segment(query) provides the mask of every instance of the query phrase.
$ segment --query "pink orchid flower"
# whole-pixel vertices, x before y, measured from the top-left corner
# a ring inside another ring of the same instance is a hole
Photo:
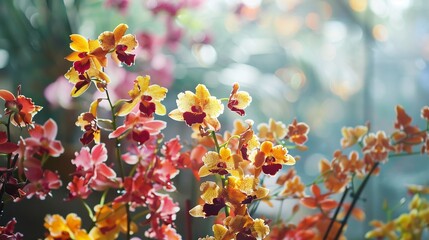
[[[53,172],[49,170],[43,170],[41,166],[41,162],[37,159],[33,158],[28,158],[24,163],[25,171],[25,175],[30,183],[24,186],[23,190],[26,194],[27,198],[31,198],[31,197],[35,196],[43,201],[45,199],[46,195],[50,194],[51,190],[57,189],[63,185],[58,174]]]
[[[41,155],[46,154],[50,156],[57,157],[61,155],[64,151],[64,148],[59,140],[55,140],[58,130],[56,122],[52,119],[48,119],[43,126],[38,124],[35,124],[34,128],[28,130],[31,137],[24,139],[26,146],[34,149]]]
[[[110,187],[117,188],[120,183],[120,179],[116,177],[116,172],[111,168],[104,163],[108,159],[107,150],[104,143],[102,144],[98,144],[93,147],[91,151],[90,151],[89,147],[83,147],[80,152],[75,154],[76,156],[72,162],[77,168],[75,174],[80,176],[84,176],[88,181],[88,185],[93,189],[98,191],[102,191]]]
[[[109,134],[109,138],[121,138],[126,136],[130,133],[133,140],[142,144],[146,142],[152,136],[154,136],[160,133],[160,131],[166,127],[166,122],[158,120],[155,120],[151,117],[145,117],[142,113],[138,113],[130,112],[126,117],[123,125],[118,127],[116,130]]]

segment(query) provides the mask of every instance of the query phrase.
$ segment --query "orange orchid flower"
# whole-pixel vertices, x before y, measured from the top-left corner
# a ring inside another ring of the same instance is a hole
[[[303,145],[308,139],[309,126],[305,123],[303,122],[299,122],[299,124],[295,118],[292,123],[288,125],[287,129],[289,129],[285,138],[294,143],[298,145]]]
[[[338,205],[337,201],[327,198],[333,193],[329,192],[321,195],[321,191],[319,187],[315,184],[313,184],[310,189],[313,194],[313,197],[305,197],[301,199],[301,203],[305,206],[309,208],[319,208],[325,211],[327,211],[332,210],[332,209],[337,207]]]
[[[43,108],[34,104],[31,98],[28,98],[21,94],[21,88],[19,85],[18,90],[17,97],[10,92],[6,90],[0,89],[0,98],[5,101],[5,111],[4,109],[6,115],[10,115],[12,125],[23,127],[28,126],[33,126],[33,116],[39,112]]]
[[[135,36],[130,34],[125,34],[126,30],[128,29],[128,25],[124,24],[119,24],[112,32],[106,31],[100,34],[98,38],[101,44],[101,48],[105,51],[112,52],[112,57],[116,62],[120,62],[124,63],[129,66],[133,64],[135,60],[135,54],[131,54],[130,52],[135,49],[138,45],[138,43]]]
[[[260,150],[255,157],[254,164],[257,169],[261,169],[266,174],[273,176],[282,168],[282,165],[294,165],[296,161],[292,156],[288,154],[288,150],[284,147],[280,145],[273,146],[273,143],[269,141],[264,141],[261,145]]]
[[[344,148],[350,147],[357,143],[360,138],[365,135],[368,131],[368,127],[364,126],[356,126],[355,128],[349,127],[343,127],[341,130],[343,137],[341,140],[341,147]]]
[[[81,35],[77,34],[71,34],[70,38],[72,42],[70,44],[70,48],[74,51],[65,58],[73,63],[73,68],[81,75],[85,73],[88,69],[93,68],[100,70],[107,65],[107,60],[106,55],[108,52],[102,49],[100,44],[98,40],[93,40],[87,39]]]

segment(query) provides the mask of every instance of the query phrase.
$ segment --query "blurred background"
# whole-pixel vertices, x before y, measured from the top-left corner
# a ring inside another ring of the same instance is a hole
[[[44,108],[34,119],[41,124],[49,118],[55,119],[59,126],[59,137],[67,150],[60,158],[51,160],[48,167],[55,168],[66,175],[72,171],[70,161],[81,145],[78,140],[81,133],[74,125],[77,116],[88,108],[88,102],[98,95],[87,93],[78,99],[69,98],[71,86],[63,76],[72,64],[63,58],[71,52],[69,35],[74,32],[95,40],[102,31],[112,31],[120,22],[129,25],[128,33],[135,34],[140,43],[135,66],[125,68],[109,67],[107,71],[112,80],[112,87],[117,98],[125,97],[136,75],[151,74],[151,82],[170,88],[165,103],[168,111],[174,110],[177,93],[195,88],[198,83],[206,83],[212,95],[228,98],[232,83],[236,82],[254,98],[245,118],[254,119],[256,125],[268,122],[269,118],[288,124],[295,118],[308,124],[310,131],[307,152],[291,152],[302,156],[295,168],[306,184],[312,182],[318,175],[318,163],[322,158],[331,159],[333,151],[340,148],[341,126],[363,125],[370,120],[373,131],[380,129],[392,133],[396,105],[402,105],[414,119],[414,123],[422,126],[423,121],[419,119],[421,106],[429,104],[429,5],[426,0],[230,0],[220,1],[198,0],[88,0],[15,0],[0,2],[0,87],[14,92],[18,85],[22,84],[22,93]],[[395,206],[406,195],[406,184],[429,184],[427,157],[418,156],[393,160],[383,167],[380,177],[372,178],[360,204],[367,214],[366,222],[352,222],[347,231],[348,239],[360,239],[369,228],[367,223],[373,219],[384,219],[385,213],[380,209],[384,200]],[[32,200],[6,205],[5,214],[0,221],[2,225],[14,215],[18,221],[17,230],[28,236],[43,237],[43,219],[46,213],[59,213],[64,216],[71,211],[84,210],[79,201],[59,203],[58,199],[68,197],[64,185],[62,191],[54,191],[54,196],[44,201]],[[179,135],[183,139],[191,133],[181,123],[173,122],[166,117],[160,117],[169,123],[169,130],[164,132],[167,138]],[[176,178],[181,204],[193,190],[185,187],[193,176],[186,173]],[[201,221],[202,226],[195,230],[199,237],[211,233],[209,221]],[[234,114],[227,113],[221,119],[224,130],[231,130]],[[264,208],[265,215],[276,214],[278,208]],[[84,211],[80,216],[89,224]],[[184,217],[183,208],[178,218]],[[289,210],[284,208],[286,218]]]

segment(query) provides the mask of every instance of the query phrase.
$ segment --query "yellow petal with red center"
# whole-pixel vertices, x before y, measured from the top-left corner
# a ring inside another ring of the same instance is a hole
[[[268,225],[266,225],[264,220],[262,219],[256,218],[258,219],[253,220],[252,230],[252,234],[253,236],[257,236],[258,239],[263,239],[269,234],[270,230]]]
[[[181,111],[178,109],[176,109],[172,111],[167,115],[174,120],[179,121],[184,121],[183,112],[179,112]]]
[[[164,99],[165,99],[166,95],[168,91],[169,90],[165,88],[155,84],[150,86],[149,86],[146,91],[144,95],[148,95],[151,96],[154,101],[160,101]]]
[[[70,48],[75,51],[78,52],[88,52],[90,51],[89,44],[87,39],[81,35],[77,34],[73,34],[69,36],[72,42],[70,44]]]
[[[134,50],[138,45],[138,43],[134,35],[128,34],[124,36],[119,40],[118,44],[127,46],[126,52],[128,52]]]
[[[109,51],[116,47],[115,37],[113,32],[105,31],[99,35],[98,39],[100,42],[101,48],[106,51]]]
[[[196,106],[197,104],[197,99],[194,93],[193,93],[189,91],[185,91],[185,93],[180,93],[178,94],[178,98],[176,101],[178,108],[179,111],[183,113],[189,111],[191,111],[192,106]]]
[[[204,211],[203,212],[203,207],[202,205],[198,205],[196,206],[190,210],[189,209],[189,214],[194,217],[204,217],[204,218],[206,217]]]
[[[113,31],[114,37],[117,43],[122,37],[123,37],[128,28],[128,25],[122,23],[118,25]]]
[[[217,240],[223,240],[228,230],[226,227],[220,224],[215,224],[215,226],[214,224],[212,228],[214,235],[214,239]]]
[[[234,105],[235,107],[239,109],[243,109],[250,105],[250,104],[252,100],[251,95],[250,97],[249,93],[242,91],[240,91],[236,93],[234,97],[238,100],[238,101],[237,105]]]
[[[81,53],[77,52],[74,52],[70,53],[67,57],[66,55],[65,59],[72,62],[79,61],[82,59],[79,55]]]
[[[158,102],[154,102],[156,108],[155,113],[158,115],[165,115],[166,113],[166,107],[164,105],[157,101]]]
[[[0,98],[6,101],[10,101],[15,100],[15,97],[10,91],[1,89],[0,92]]]
[[[220,100],[219,100],[214,97],[210,97],[207,102],[203,107],[203,111],[207,114],[214,118],[218,117],[219,115],[223,113],[224,109],[224,105],[222,104]]]
[[[260,151],[264,153],[266,155],[270,155],[273,148],[273,143],[269,141],[264,141],[261,145]]]
[[[207,181],[205,182],[204,182],[200,185],[201,197],[206,203],[213,204],[213,199],[218,197],[220,192],[220,188],[215,182]]]

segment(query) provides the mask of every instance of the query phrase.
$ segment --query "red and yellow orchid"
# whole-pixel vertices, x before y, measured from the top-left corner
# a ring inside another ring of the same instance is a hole
[[[124,63],[129,66],[133,64],[135,60],[135,54],[129,53],[134,50],[138,45],[138,43],[135,36],[130,34],[125,34],[126,30],[128,29],[128,25],[124,24],[119,24],[112,32],[106,31],[100,34],[98,38],[101,44],[102,49],[107,52],[112,52],[112,57],[116,62],[120,63],[120,62]]]
[[[204,128],[208,128],[217,131],[220,129],[221,125],[217,118],[224,111],[224,107],[219,99],[213,96],[211,96],[206,86],[202,84],[198,84],[196,88],[196,92],[194,93],[187,91],[178,94],[178,99],[176,100],[178,108],[170,112],[169,115],[171,118],[177,121],[184,121],[189,126],[196,124],[200,125]]]
[[[116,114],[116,115],[120,116],[124,116],[130,113],[139,102],[139,110],[144,114],[149,117],[153,116],[154,113],[161,115],[166,115],[166,107],[160,102],[166,97],[167,89],[156,84],[150,85],[150,76],[146,75],[147,76],[139,76],[134,80],[134,84],[133,89],[128,92],[131,99],[124,103]]]

